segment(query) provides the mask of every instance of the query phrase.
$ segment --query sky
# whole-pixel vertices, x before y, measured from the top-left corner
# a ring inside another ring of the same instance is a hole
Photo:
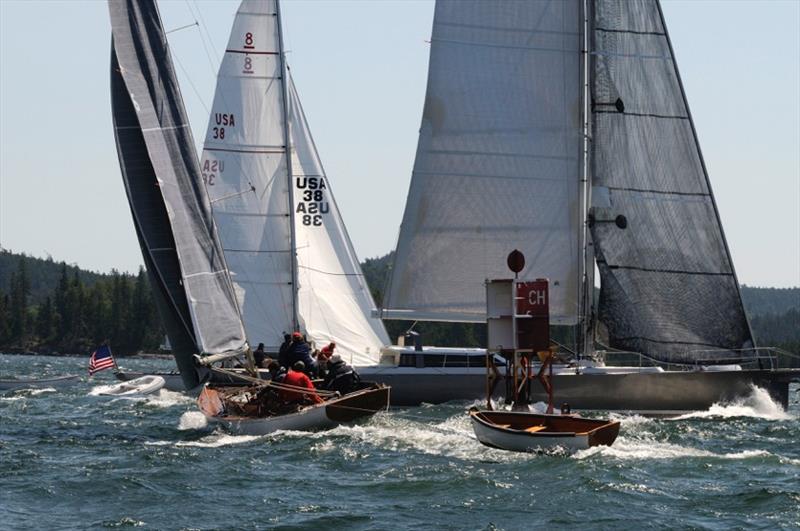
[[[109,86],[110,25],[105,1],[0,0],[0,247],[41,257],[48,256],[99,271],[136,271],[142,261],[120,175],[111,121]],[[800,287],[800,0],[662,0],[663,10],[740,283],[756,286]],[[312,132],[352,240],[361,259],[383,255],[395,247],[408,189],[424,101],[433,1],[387,1],[284,0],[282,10],[288,59]],[[215,85],[216,70],[239,2],[203,0],[166,0],[159,3],[175,62],[195,139],[203,139]]]

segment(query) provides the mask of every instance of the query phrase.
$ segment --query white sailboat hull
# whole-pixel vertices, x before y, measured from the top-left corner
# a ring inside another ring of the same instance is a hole
[[[328,418],[324,404],[312,406],[296,413],[274,417],[259,419],[248,419],[242,418],[233,420],[205,415],[209,421],[220,425],[229,432],[239,435],[264,435],[279,431],[289,430],[294,431],[310,431],[326,429],[335,427],[338,423]]]

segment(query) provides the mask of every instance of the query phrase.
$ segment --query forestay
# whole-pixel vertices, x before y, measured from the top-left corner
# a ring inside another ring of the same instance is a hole
[[[582,218],[579,195],[583,141],[581,121],[581,76],[582,22],[580,1],[467,1],[439,0],[435,10],[426,97],[414,168],[387,296],[385,315],[398,318],[479,322],[485,320],[485,279],[509,277],[505,256],[516,247],[528,258],[521,279],[550,278],[552,323],[575,324],[579,316]]]
[[[324,170],[315,146],[293,80],[288,75],[289,90],[290,143],[292,147],[293,204],[295,213],[296,245],[299,284],[298,301],[301,324],[308,336],[319,348],[332,340],[337,343],[336,352],[355,365],[374,365],[378,361],[381,348],[390,342],[380,318],[372,317],[375,306],[333,195],[330,182]]]
[[[272,0],[243,1],[235,18],[228,45],[221,65],[201,162],[202,171],[224,248],[225,256],[237,294],[248,339],[252,344],[263,342],[270,351],[277,351],[284,333],[293,331],[295,319],[289,186],[287,167],[282,66],[276,2]]]
[[[713,349],[739,349],[753,346],[735,275],[662,16],[657,0],[598,0],[593,3],[593,149],[595,198],[604,198],[593,206],[593,236],[602,283],[599,318],[606,325],[612,347],[645,353],[661,359],[676,361],[711,357],[709,352],[679,355],[684,352]],[[624,215],[628,226],[624,229],[608,221]]]
[[[202,183],[192,137],[157,8],[151,1],[109,1],[112,30],[111,84],[113,114],[119,159],[137,233],[156,296],[185,385],[193,388],[198,380],[190,355],[243,351],[247,346],[235,299],[216,234],[208,200]]]

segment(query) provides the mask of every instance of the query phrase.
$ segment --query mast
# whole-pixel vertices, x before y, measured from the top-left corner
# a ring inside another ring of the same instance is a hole
[[[583,197],[582,220],[583,233],[582,237],[583,245],[583,276],[581,283],[583,290],[581,300],[582,304],[578,353],[584,355],[590,355],[594,349],[594,255],[589,222],[589,214],[592,203],[592,167],[591,145],[592,141],[591,132],[591,83],[590,52],[591,40],[590,36],[592,26],[589,0],[582,0],[582,52],[581,75],[583,82],[582,90],[583,138],[583,151],[581,180]]]
[[[290,134],[289,127],[288,94],[287,84],[288,78],[288,68],[286,64],[282,25],[280,11],[280,0],[275,0],[276,14],[276,20],[278,32],[279,55],[281,75],[283,122],[285,145],[287,187],[290,227],[290,251],[292,286],[292,315],[293,331],[299,330],[298,307],[298,274],[296,232],[294,214],[295,207],[293,199],[293,183]]]
[[[589,67],[590,55],[589,51],[590,39],[589,35],[591,30],[589,10],[589,0],[581,0],[581,60],[580,64],[581,94],[581,121],[583,140],[581,148],[580,191],[581,196],[580,225],[582,229],[580,241],[581,245],[580,253],[582,257],[579,284],[580,318],[578,326],[577,354],[582,355],[590,354],[594,348],[593,320],[594,310],[594,255],[589,227],[589,212],[592,207],[591,156],[591,135],[590,110],[591,100],[590,79],[591,71]]]

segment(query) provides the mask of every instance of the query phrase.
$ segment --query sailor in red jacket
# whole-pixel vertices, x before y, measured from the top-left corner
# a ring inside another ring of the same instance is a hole
[[[282,383],[296,387],[304,388],[310,390],[309,392],[303,392],[295,390],[281,389],[279,393],[282,400],[290,403],[295,402],[300,402],[323,403],[322,398],[318,395],[314,386],[310,378],[304,373],[305,365],[302,361],[297,361],[287,373]]]

